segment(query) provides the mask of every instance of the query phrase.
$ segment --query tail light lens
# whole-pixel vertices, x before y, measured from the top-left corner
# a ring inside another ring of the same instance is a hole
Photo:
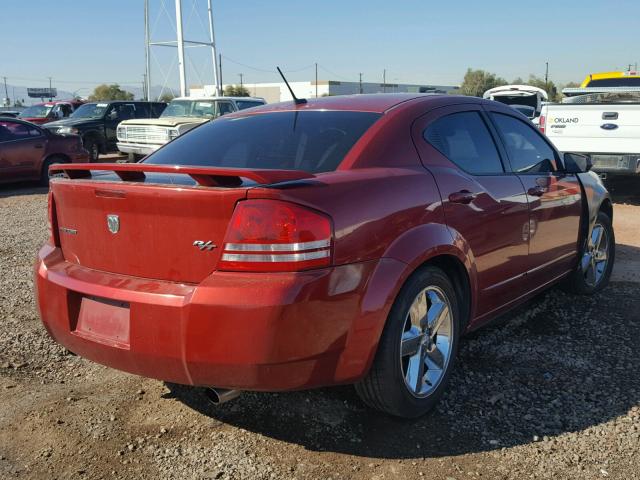
[[[331,262],[332,225],[329,217],[313,210],[294,204],[277,200],[244,200],[237,204],[225,237],[223,252],[218,266],[219,270],[238,271],[272,272],[279,271],[298,271],[329,266]]]
[[[538,125],[539,130],[543,133],[545,133],[546,125],[546,117],[544,116],[540,116],[539,119],[539,127]]]
[[[51,191],[49,191],[48,196],[48,216],[47,220],[48,238],[49,243],[54,246],[59,247],[60,245],[57,228],[57,222],[55,216],[55,201]]]

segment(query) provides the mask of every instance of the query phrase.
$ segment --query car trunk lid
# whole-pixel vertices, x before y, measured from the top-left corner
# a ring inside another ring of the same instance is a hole
[[[63,172],[66,178],[56,178],[51,183],[59,243],[66,261],[96,270],[158,280],[186,283],[198,283],[216,269],[227,227],[237,202],[246,198],[248,189],[256,185],[311,176],[305,172],[244,170],[217,168],[195,168],[166,165],[122,164],[65,164],[52,167],[52,173]]]

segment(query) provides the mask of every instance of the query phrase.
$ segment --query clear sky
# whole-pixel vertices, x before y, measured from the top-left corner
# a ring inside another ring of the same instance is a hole
[[[279,64],[292,80],[313,80],[315,61],[320,65],[319,79],[356,80],[362,71],[364,81],[381,81],[383,68],[387,69],[387,82],[459,84],[467,67],[487,69],[509,80],[534,73],[542,77],[548,60],[551,79],[558,83],[581,80],[590,72],[624,69],[640,60],[640,0],[566,0],[562,2],[385,0],[314,0],[213,0],[217,44],[223,56],[223,82],[239,82],[239,73],[243,73],[245,82],[278,81],[274,66]],[[144,70],[143,0],[0,0],[0,73],[11,85],[46,86],[50,75],[56,87],[86,95],[98,82],[141,83]],[[206,32],[195,11],[206,21],[206,0],[183,0],[185,28],[193,39],[203,39]],[[170,71],[167,84],[177,86],[177,68],[170,68],[175,49],[155,47],[152,62],[152,84],[163,84],[162,72]],[[176,36],[162,8],[162,0],[150,0],[154,40],[167,40]],[[188,84],[212,83],[209,58],[202,51],[189,59]],[[174,15],[174,0],[163,0],[169,14]]]

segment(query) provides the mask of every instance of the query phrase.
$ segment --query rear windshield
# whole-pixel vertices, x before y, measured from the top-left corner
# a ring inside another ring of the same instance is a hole
[[[247,168],[300,170],[315,173],[335,170],[353,145],[381,115],[376,113],[341,111],[305,111],[301,112],[274,112],[230,118],[221,118],[204,124],[177,138],[149,156],[144,163]]]

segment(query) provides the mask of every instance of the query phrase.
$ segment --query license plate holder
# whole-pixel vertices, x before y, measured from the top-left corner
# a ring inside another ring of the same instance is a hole
[[[90,296],[82,296],[76,324],[73,334],[92,341],[113,347],[125,349],[130,349],[130,303]]]

